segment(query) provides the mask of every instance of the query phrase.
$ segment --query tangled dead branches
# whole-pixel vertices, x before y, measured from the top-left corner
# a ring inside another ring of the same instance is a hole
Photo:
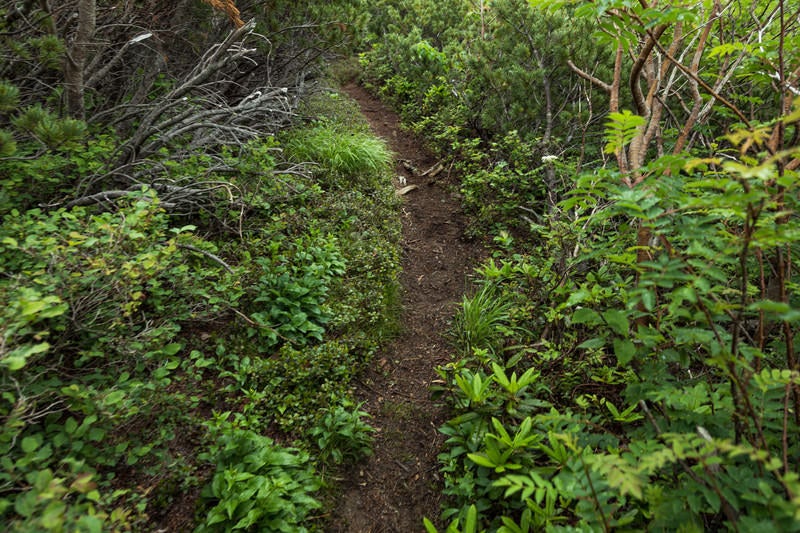
[[[237,189],[225,181],[189,175],[179,179],[166,179],[164,171],[165,161],[179,162],[203,150],[213,159],[215,150],[224,145],[240,145],[255,137],[275,132],[288,125],[294,115],[300,97],[296,88],[264,85],[248,89],[231,80],[231,75],[242,65],[248,67],[259,62],[259,47],[269,47],[266,37],[254,33],[255,23],[251,21],[234,30],[221,42],[211,47],[188,73],[163,95],[150,102],[118,108],[119,120],[135,119],[136,125],[111,158],[103,171],[83,178],[76,189],[77,195],[63,205],[69,206],[105,203],[147,186],[159,193],[162,208],[183,214],[196,211],[214,199],[221,190],[231,203],[238,199]]]
[[[76,176],[64,174],[62,187],[33,196],[41,207],[94,205],[113,210],[114,200],[145,188],[158,193],[160,205],[172,213],[187,214],[211,210],[222,201],[230,213],[240,209],[242,192],[227,179],[236,172],[222,154],[229,146],[239,147],[254,138],[275,133],[291,124],[303,93],[311,88],[317,60],[326,48],[312,30],[313,24],[295,26],[288,12],[273,13],[248,3],[247,11],[261,16],[259,30],[269,32],[269,37],[256,30],[255,22],[243,22],[238,8],[243,4],[234,0],[200,0],[218,12],[225,13],[236,28],[229,31],[208,16],[207,10],[197,10],[198,0],[119,2],[68,0],[64,2],[18,2],[0,21],[0,68],[0,77],[14,86],[23,102],[40,105],[52,116],[84,117],[93,132],[111,133],[109,141],[100,144],[109,152],[91,152],[93,164]],[[64,53],[73,58],[73,103],[80,112],[72,112],[65,98]],[[82,35],[77,20],[84,5],[93,8],[82,12],[93,24],[84,24]],[[0,115],[0,126],[10,127],[12,114]],[[55,148],[45,142],[32,158]],[[84,54],[82,61],[74,61],[77,48]],[[35,144],[30,127],[23,132]]]

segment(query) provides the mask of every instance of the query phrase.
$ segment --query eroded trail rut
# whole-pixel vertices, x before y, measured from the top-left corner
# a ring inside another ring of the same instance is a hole
[[[437,430],[447,419],[446,409],[430,399],[430,385],[438,378],[433,368],[448,361],[448,349],[444,336],[456,306],[463,294],[469,274],[480,253],[480,246],[464,239],[464,222],[458,199],[446,191],[444,171],[435,178],[420,177],[406,167],[412,166],[423,172],[436,163],[412,136],[400,130],[397,116],[358,85],[350,84],[343,89],[358,102],[374,133],[386,140],[396,156],[398,176],[404,176],[408,185],[417,185],[416,189],[405,195],[403,209],[402,333],[376,357],[373,366],[362,376],[357,393],[366,410],[373,416],[371,424],[377,428],[372,458],[348,471],[342,483],[343,493],[329,524],[333,533],[423,532],[422,517],[438,518],[442,487],[436,457],[443,439]]]

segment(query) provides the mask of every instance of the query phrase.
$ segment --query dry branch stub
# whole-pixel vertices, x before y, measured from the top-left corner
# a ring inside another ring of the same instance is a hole
[[[202,0],[213,8],[226,14],[230,20],[237,28],[241,28],[245,24],[240,17],[240,11],[232,0]]]

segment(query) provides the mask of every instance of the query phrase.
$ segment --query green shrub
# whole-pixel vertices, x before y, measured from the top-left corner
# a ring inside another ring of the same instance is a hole
[[[323,307],[332,279],[345,273],[345,262],[340,253],[334,236],[328,235],[324,237],[311,237],[307,243],[302,239],[292,243],[286,255],[277,253],[270,258],[264,257],[255,259],[255,264],[260,267],[262,273],[254,290],[253,303],[267,309],[252,313],[251,318],[260,327],[251,330],[251,334],[259,336],[263,341],[259,346],[260,350],[267,351],[280,342],[287,341],[297,344],[305,344],[312,339],[320,341],[325,331],[324,326],[330,318],[329,312]]]
[[[345,397],[351,380],[364,365],[367,355],[340,341],[331,340],[315,346],[293,347],[287,343],[269,358],[229,355],[237,358],[233,365],[233,370],[222,373],[236,378],[235,391],[243,391],[251,397],[250,407],[260,418],[274,423],[284,431],[305,433],[308,428],[317,424],[322,412],[331,402],[331,398]]]
[[[223,423],[213,432],[214,442],[210,451],[200,457],[217,466],[211,482],[203,489],[204,506],[208,508],[204,521],[194,531],[202,532],[243,530],[247,531],[306,532],[305,524],[311,511],[319,508],[320,504],[313,496],[321,484],[315,476],[308,455],[295,449],[281,447],[268,438],[251,431]]]
[[[301,441],[319,421],[324,408],[348,395],[352,379],[392,327],[388,303],[397,301],[399,205],[388,177],[390,153],[339,94],[322,97],[337,112],[297,134],[264,131],[261,138],[211,147],[203,140],[188,147],[184,128],[167,148],[156,149],[166,138],[157,134],[145,141],[153,152],[146,162],[119,151],[127,133],[145,124],[124,110],[146,107],[179,85],[183,68],[224,25],[211,24],[208,8],[199,18],[208,31],[189,35],[191,54],[180,44],[170,57],[190,60],[148,64],[145,33],[131,40],[130,25],[114,25],[96,59],[117,57],[105,80],[95,80],[85,94],[92,125],[58,116],[65,44],[43,7],[28,3],[0,25],[21,38],[3,40],[8,82],[0,82],[0,408],[0,522],[8,531],[136,531],[162,528],[173,503],[191,493],[203,472],[215,472],[206,490],[200,530],[302,531],[317,503],[312,495],[319,486],[307,454],[280,446],[251,429],[268,427]],[[303,73],[312,67],[297,49],[325,34],[329,44],[349,39],[355,25],[305,22],[358,14],[355,5],[324,7],[280,1],[259,9],[259,31],[271,37],[255,44],[265,64],[301,61]],[[226,405],[251,426],[212,430],[210,449],[198,462],[198,436],[208,405]],[[197,111],[202,103],[189,93],[179,103]],[[153,190],[129,191],[130,183],[153,183]],[[256,127],[237,122],[233,130],[254,133]],[[281,24],[291,18],[299,21],[291,32]],[[136,20],[144,11],[134,8],[130,15]],[[243,95],[225,94],[235,104]],[[313,147],[302,143],[309,131]],[[254,80],[241,78],[240,90]],[[222,69],[219,81],[233,72]]]
[[[797,375],[788,359],[786,328],[795,331],[800,302],[791,291],[778,303],[761,277],[770,256],[796,259],[796,220],[781,218],[779,207],[796,209],[797,174],[778,176],[776,168],[758,159],[709,170],[687,156],[680,160],[683,173],[675,172],[676,157],[664,157],[649,168],[658,176],[633,189],[622,183],[616,171],[586,174],[578,178],[574,192],[538,232],[548,239],[528,257],[520,255],[487,264],[478,271],[499,292],[481,305],[491,317],[499,300],[509,303],[503,319],[515,325],[503,355],[487,349],[479,358],[465,357],[440,370],[458,413],[442,430],[449,437],[442,459],[446,493],[454,499],[444,517],[466,516],[469,504],[476,504],[479,524],[491,531],[515,531],[524,523],[533,528],[651,528],[669,530],[692,528],[796,529],[798,478],[792,458],[799,448],[797,421],[792,413]],[[636,253],[637,234],[641,226],[649,228],[652,243],[644,260]],[[457,347],[463,350],[472,340],[464,335]]]
[[[361,405],[355,405],[345,400],[341,404],[328,408],[318,425],[311,430],[310,436],[315,439],[320,451],[320,459],[325,462],[331,460],[336,464],[356,462],[372,454],[372,434],[375,430],[362,419],[371,416],[367,413],[360,410]]]
[[[166,394],[181,360],[177,356],[184,345],[175,341],[182,322],[217,314],[225,302],[216,291],[226,292],[226,285],[215,268],[189,255],[179,244],[185,242],[202,243],[188,235],[189,227],[171,231],[154,195],[146,194],[114,213],[91,214],[82,208],[44,213],[36,209],[5,219],[0,229],[0,266],[6,275],[0,282],[2,346],[0,350],[1,400],[0,450],[4,456],[0,478],[7,489],[0,500],[3,518],[24,528],[43,512],[66,529],[84,521],[84,514],[105,526],[140,519],[143,508],[135,508],[136,493],[114,486],[109,470],[120,464],[160,463],[159,448],[174,437],[169,426],[155,425],[152,430],[124,438],[120,428],[146,417],[170,416],[170,408],[180,410],[184,398]],[[200,280],[217,281],[215,288],[203,287]]]
[[[460,157],[465,160],[461,164],[464,174],[460,184],[460,191],[463,196],[463,204],[471,216],[470,231],[480,235],[493,226],[503,226],[527,229],[531,218],[535,218],[548,206],[544,200],[549,196],[554,199],[561,184],[545,182],[548,178],[540,158],[545,155],[538,143],[524,141],[517,131],[511,131],[485,149],[479,143],[466,140],[455,144],[460,150]]]
[[[459,310],[454,319],[452,327],[452,335],[456,344],[464,355],[468,356],[473,354],[477,351],[488,351],[493,353],[501,351],[503,341],[508,331],[507,327],[511,305],[490,283],[481,287],[473,297],[464,297]]]

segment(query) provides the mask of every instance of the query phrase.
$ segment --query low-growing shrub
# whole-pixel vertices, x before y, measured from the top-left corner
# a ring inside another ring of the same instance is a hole
[[[356,405],[349,401],[345,400],[339,404],[328,408],[317,425],[311,430],[310,435],[315,440],[320,451],[320,460],[325,461],[331,461],[335,464],[349,463],[356,462],[372,454],[372,433],[376,430],[363,420],[371,415],[359,409],[362,405]]]
[[[200,457],[217,466],[210,483],[202,491],[205,519],[194,531],[201,532],[245,530],[301,533],[308,530],[304,525],[312,511],[319,508],[321,504],[312,496],[320,487],[307,454],[298,450],[277,445],[270,439],[255,432],[223,422],[212,428],[213,443],[209,451]],[[223,414],[217,417],[223,419],[227,416]]]

